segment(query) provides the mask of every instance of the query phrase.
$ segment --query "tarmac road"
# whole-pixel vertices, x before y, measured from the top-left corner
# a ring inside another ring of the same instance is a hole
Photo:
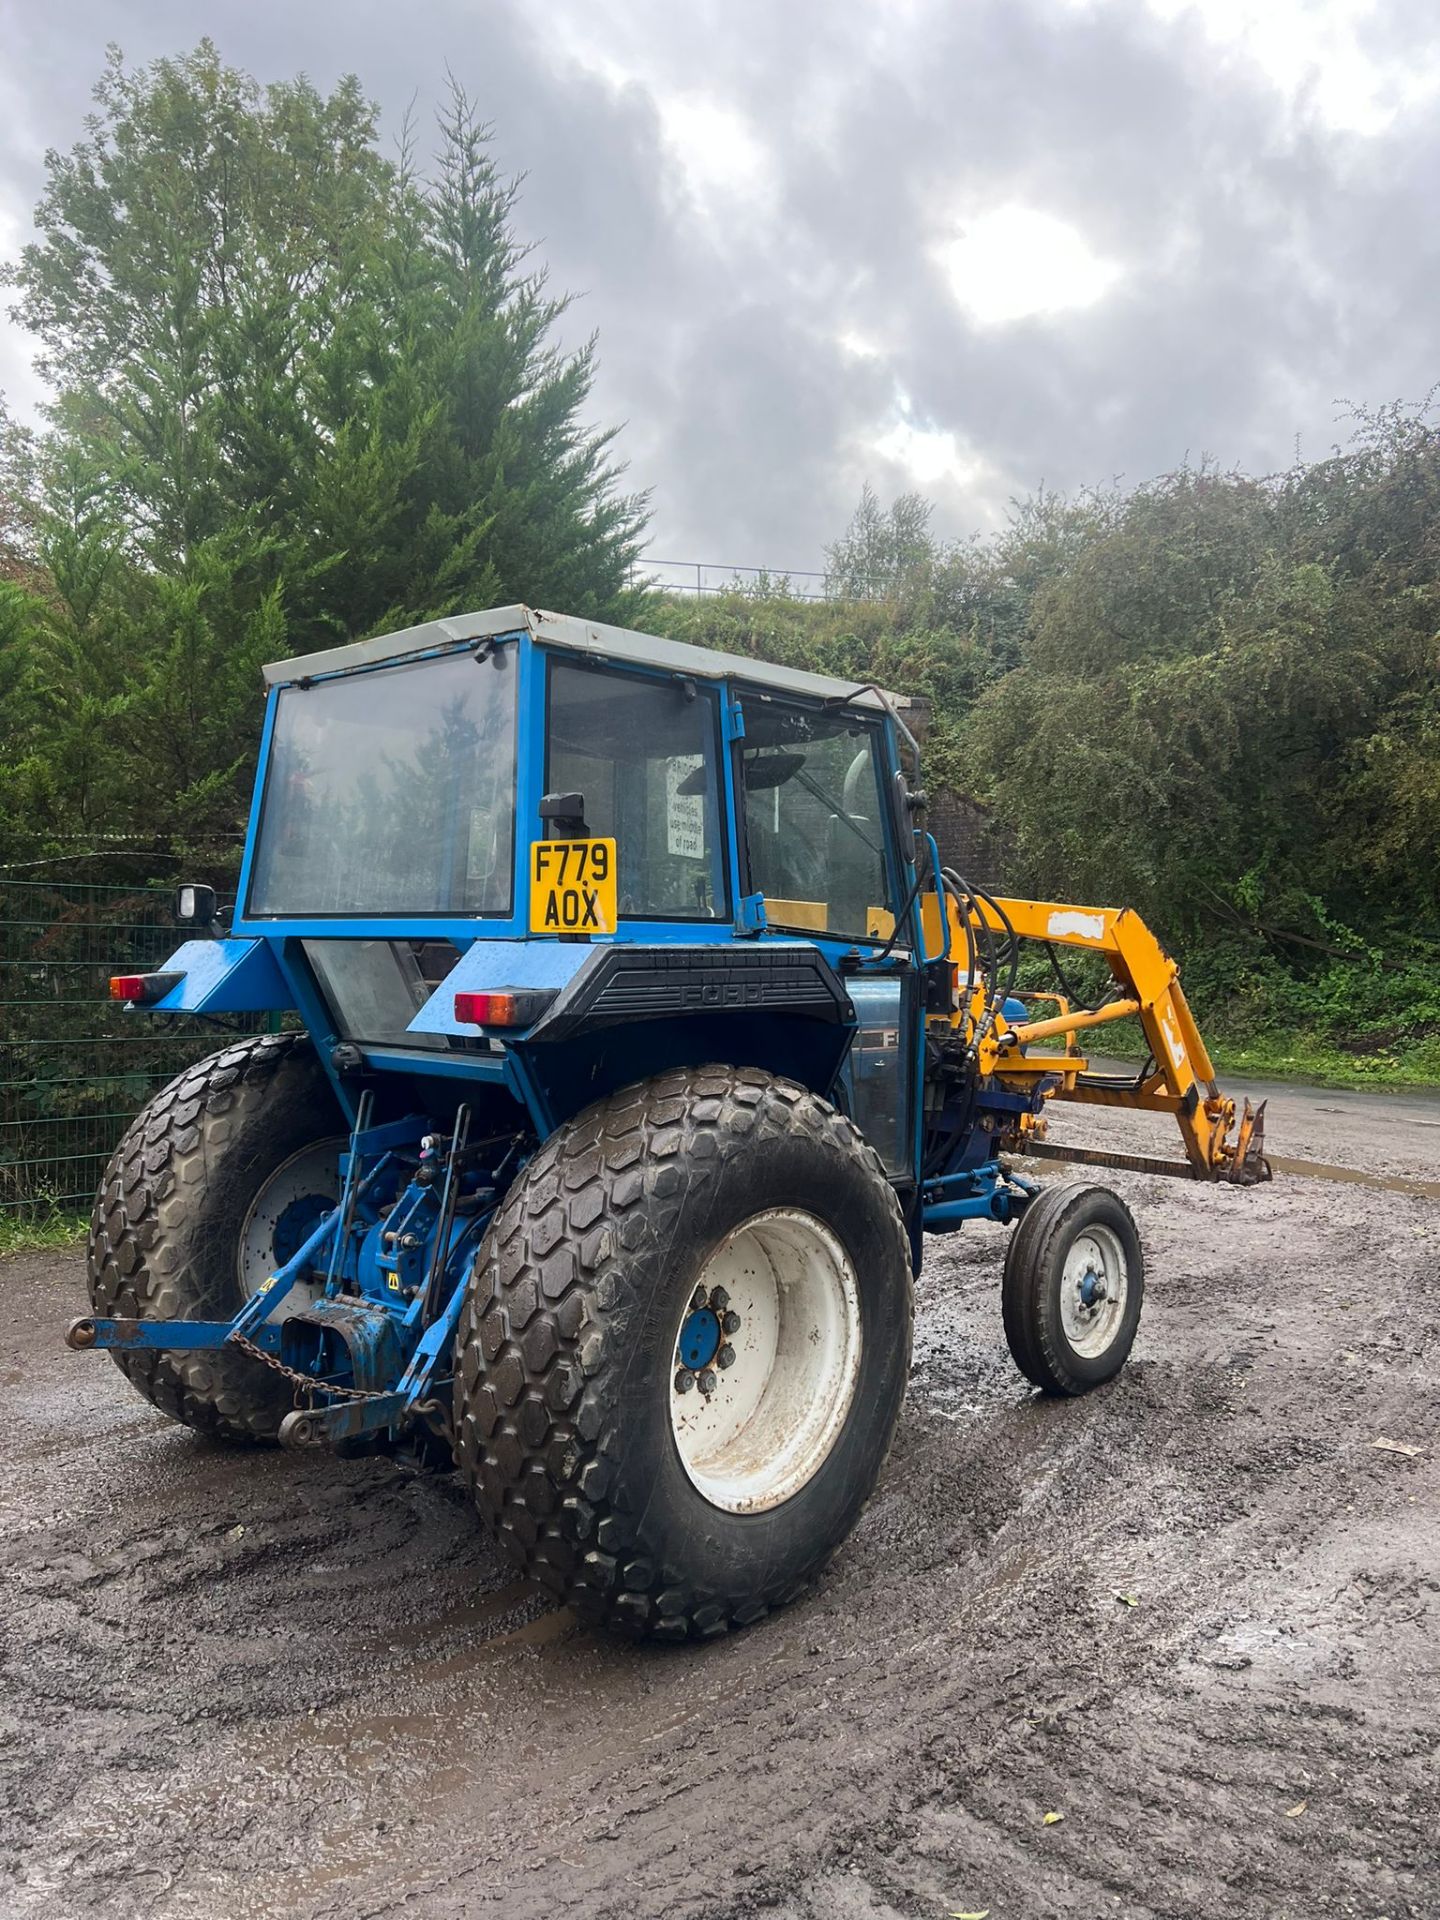
[[[76,1253],[0,1264],[0,1386],[8,1419],[0,1504],[0,1913],[4,1920],[251,1920],[772,1914],[783,1920],[972,1915],[1245,1918],[1440,1914],[1440,1198],[1293,1175],[1246,1193],[1119,1173],[1146,1241],[1150,1293],[1134,1360],[1119,1382],[1079,1403],[1049,1404],[1030,1394],[1007,1358],[997,1302],[1003,1230],[978,1227],[928,1246],[910,1399],[879,1496],[817,1591],[781,1616],[701,1650],[634,1649],[597,1640],[512,1583],[450,1481],[404,1477],[391,1464],[213,1450],[151,1411],[102,1357],[64,1351],[62,1327],[85,1304]],[[1440,1099],[1274,1090],[1268,1137],[1276,1154],[1421,1182],[1440,1182]],[[1055,1135],[1153,1152],[1171,1146],[1134,1116],[1064,1114]]]

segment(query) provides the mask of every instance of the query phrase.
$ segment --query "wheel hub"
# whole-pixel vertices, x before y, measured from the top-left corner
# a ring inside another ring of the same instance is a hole
[[[283,1208],[273,1227],[273,1259],[277,1268],[288,1263],[319,1225],[322,1219],[335,1205],[334,1196],[318,1193],[311,1193],[292,1200]]]
[[[307,1146],[281,1164],[262,1184],[251,1203],[240,1232],[237,1253],[238,1278],[243,1296],[251,1299],[276,1271],[291,1260],[338,1200],[340,1190],[339,1157],[347,1142],[337,1138]],[[301,1278],[271,1316],[278,1322],[314,1303],[319,1289]]]
[[[698,1386],[706,1396],[714,1392],[716,1384],[715,1367],[726,1369],[734,1363],[735,1351],[728,1338],[741,1328],[741,1317],[730,1308],[729,1296],[721,1286],[707,1290],[702,1286],[696,1289],[690,1308],[682,1324],[677,1345],[675,1390],[684,1394]]]
[[[840,1433],[857,1386],[861,1347],[858,1279],[846,1249],[822,1220],[797,1208],[759,1212],[733,1229],[708,1257],[678,1319],[670,1401],[671,1427],[680,1459],[691,1481],[714,1506],[735,1513],[757,1513],[781,1504],[817,1473]]]
[[[1117,1236],[1108,1226],[1095,1221],[1078,1234],[1066,1254],[1060,1289],[1061,1323],[1065,1337],[1080,1357],[1095,1358],[1105,1353],[1123,1325],[1130,1280],[1125,1254]]]

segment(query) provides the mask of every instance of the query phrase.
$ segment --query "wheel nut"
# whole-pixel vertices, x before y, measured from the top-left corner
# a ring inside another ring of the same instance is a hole
[[[675,1391],[679,1393],[686,1393],[694,1389],[697,1383],[695,1374],[687,1369],[682,1369],[676,1374],[674,1383]]]
[[[721,1346],[716,1356],[716,1364],[722,1370],[727,1369],[734,1364],[736,1357],[735,1349],[727,1342]]]
[[[711,1292],[709,1299],[709,1304],[716,1313],[723,1313],[728,1306],[730,1297],[724,1288],[717,1286]]]
[[[716,1373],[708,1367],[698,1376],[698,1384],[702,1393],[708,1397],[714,1393],[717,1384]]]
[[[703,1286],[697,1286],[691,1300],[691,1311],[698,1311],[707,1304],[707,1296]]]
[[[740,1316],[732,1310],[724,1313],[721,1322],[724,1333],[728,1335],[732,1335],[739,1330],[741,1323]]]

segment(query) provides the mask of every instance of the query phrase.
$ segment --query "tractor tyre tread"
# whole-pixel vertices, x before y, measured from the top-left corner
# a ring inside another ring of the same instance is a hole
[[[217,1179],[245,1177],[258,1135],[271,1130],[280,1104],[313,1100],[319,1071],[308,1036],[297,1034],[250,1036],[187,1067],[151,1099],[126,1132],[106,1169],[93,1210],[87,1256],[89,1299],[98,1318],[231,1319],[241,1303],[233,1240],[217,1248],[201,1244],[215,1225],[208,1201]],[[112,1359],[141,1394],[164,1415],[217,1441],[241,1445],[271,1442],[294,1403],[292,1391],[280,1377],[239,1351],[112,1351]]]
[[[754,1068],[712,1065],[674,1070],[620,1091],[585,1110],[549,1137],[510,1192],[485,1234],[457,1332],[454,1422],[457,1466],[509,1558],[585,1622],[636,1638],[705,1639],[753,1622],[798,1597],[824,1568],[872,1497],[893,1441],[911,1350],[913,1299],[908,1241],[901,1211],[878,1155],[848,1117],[803,1087]],[[705,1588],[632,1546],[634,1506],[619,1485],[615,1397],[624,1377],[628,1321],[639,1310],[626,1285],[627,1254],[668,1239],[687,1196],[703,1218],[707,1206],[705,1168],[733,1148],[807,1132],[832,1156],[836,1180],[862,1175],[884,1189],[889,1257],[904,1267],[903,1306],[892,1334],[900,1355],[899,1381],[863,1495],[845,1532],[820,1544],[802,1568],[764,1569],[745,1593]]]

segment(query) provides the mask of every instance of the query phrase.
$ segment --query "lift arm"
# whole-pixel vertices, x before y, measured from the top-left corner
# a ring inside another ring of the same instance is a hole
[[[1004,898],[974,903],[989,933],[1103,954],[1115,984],[1114,995],[1092,1008],[1072,1008],[1061,994],[1020,996],[1055,1004],[1057,1014],[1014,1024],[998,1012],[988,1026],[982,1017],[988,994],[979,982],[964,1019],[977,1021],[976,1069],[1002,1084],[1079,1102],[1173,1114],[1180,1128],[1191,1176],[1248,1185],[1270,1177],[1263,1153],[1263,1105],[1253,1110],[1247,1098],[1240,1112],[1216,1083],[1213,1066],[1179,983],[1178,967],[1134,910]],[[1139,1019],[1154,1065],[1134,1079],[1090,1074],[1075,1037],[1110,1021],[1133,1016]],[[952,955],[966,948],[961,907],[948,896]],[[1035,1051],[1036,1043],[1064,1038],[1063,1053]],[[1118,1156],[1094,1155],[1107,1164]],[[1171,1170],[1166,1163],[1156,1163],[1153,1170]]]

